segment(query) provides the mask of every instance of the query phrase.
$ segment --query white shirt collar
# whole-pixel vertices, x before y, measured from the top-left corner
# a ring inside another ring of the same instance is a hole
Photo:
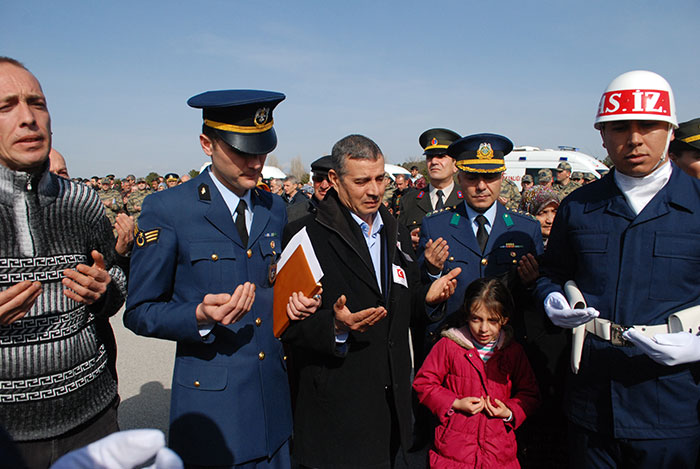
[[[247,210],[252,212],[251,195],[251,191],[247,190],[242,198],[238,196],[220,182],[211,170],[209,166],[210,176],[214,184],[223,198],[232,216],[233,216],[241,198],[247,203]]]
[[[670,179],[672,171],[672,166],[670,162],[666,162],[650,174],[639,178],[625,175],[616,170],[614,173],[614,179],[616,184],[623,194],[633,211],[638,215],[660,190],[667,184]]]
[[[484,215],[487,221],[486,229],[489,235],[494,225],[497,212],[497,206],[498,202],[496,200],[484,213],[478,212],[469,206],[465,199],[464,204],[466,208],[467,217],[468,217],[472,228],[475,234],[478,229],[478,225],[475,220],[478,215]]]
[[[442,189],[443,193],[443,202],[445,205],[448,198],[453,190],[455,185],[454,181],[451,181],[450,185]],[[434,208],[436,204],[438,199],[437,190],[434,186],[430,185],[429,193],[431,202]]]

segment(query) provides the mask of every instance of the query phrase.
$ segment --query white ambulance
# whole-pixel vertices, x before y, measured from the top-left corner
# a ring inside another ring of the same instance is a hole
[[[515,147],[504,159],[506,167],[505,177],[513,182],[521,189],[521,179],[526,174],[531,174],[536,183],[537,174],[540,169],[547,168],[551,170],[556,181],[556,175],[555,170],[559,164],[564,161],[569,163],[572,168],[572,173],[576,171],[592,174],[597,180],[609,170],[601,161],[589,155],[579,152],[576,148],[560,146],[557,150],[549,149],[542,150],[538,147],[526,146]]]

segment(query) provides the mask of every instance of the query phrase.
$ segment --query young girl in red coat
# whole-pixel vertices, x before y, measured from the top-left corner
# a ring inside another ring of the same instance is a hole
[[[478,279],[468,286],[462,311],[455,320],[458,326],[444,330],[442,339],[433,347],[416,376],[413,385],[421,403],[429,408],[440,421],[435,433],[434,445],[430,452],[430,466],[440,468],[519,468],[515,435],[514,431],[537,406],[539,399],[539,392],[533,372],[521,346],[513,340],[512,330],[506,324],[515,311],[512,297],[502,282],[497,279]]]

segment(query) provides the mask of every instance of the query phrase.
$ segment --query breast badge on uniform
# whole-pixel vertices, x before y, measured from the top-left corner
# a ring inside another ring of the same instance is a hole
[[[140,248],[153,243],[157,242],[160,232],[160,228],[156,228],[156,229],[145,231],[139,229],[136,235],[135,242],[136,246]]]
[[[271,259],[268,271],[268,279],[270,286],[274,285],[276,279],[277,271],[277,262],[274,255],[273,255]]]

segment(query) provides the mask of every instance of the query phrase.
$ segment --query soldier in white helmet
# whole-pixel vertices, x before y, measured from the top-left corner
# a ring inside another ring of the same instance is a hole
[[[577,374],[571,373],[567,385],[566,410],[570,423],[569,431],[571,467],[633,467],[637,468],[694,467],[700,443],[700,363],[699,315],[686,309],[700,305],[697,277],[700,261],[700,182],[669,163],[668,148],[677,124],[672,88],[663,77],[649,71],[634,71],[620,75],[611,82],[601,98],[595,122],[615,169],[598,181],[574,191],[560,206],[542,263],[536,292],[553,324],[569,329],[583,324],[586,332]],[[568,281],[575,281],[589,307],[572,310],[562,287]],[[681,324],[684,331],[678,332],[675,323]]]

